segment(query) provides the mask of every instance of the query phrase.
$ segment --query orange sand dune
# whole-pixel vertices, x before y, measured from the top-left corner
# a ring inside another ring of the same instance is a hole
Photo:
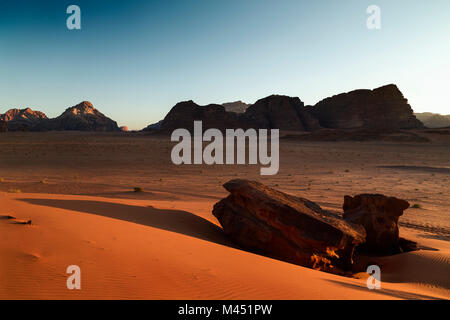
[[[426,238],[412,229],[401,229],[402,235],[416,240],[425,248],[420,251],[382,258],[382,290],[370,291],[365,284],[367,274],[359,274],[354,278],[342,277],[305,268],[257,255],[238,249],[225,238],[211,213],[214,199],[186,201],[115,199],[101,197],[1,192],[0,197],[0,215],[8,214],[23,219],[32,219],[32,225],[13,224],[13,220],[0,219],[0,299],[168,299],[430,299],[450,297],[450,245],[448,241]],[[70,265],[78,265],[81,269],[81,290],[67,290],[66,285],[66,268]]]

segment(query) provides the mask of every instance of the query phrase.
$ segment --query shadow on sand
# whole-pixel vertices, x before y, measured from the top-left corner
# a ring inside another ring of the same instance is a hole
[[[74,200],[42,199],[23,198],[18,200],[31,204],[75,211],[92,214],[139,224],[185,235],[227,246],[237,248],[228,240],[220,227],[201,217],[186,211],[166,209],[159,209],[149,206],[147,207],[108,202],[85,200]]]

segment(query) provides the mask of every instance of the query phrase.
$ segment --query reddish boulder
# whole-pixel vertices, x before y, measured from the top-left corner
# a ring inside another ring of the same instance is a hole
[[[404,210],[410,206],[407,201],[378,194],[364,194],[353,197],[345,195],[343,208],[344,212],[343,217],[346,221],[361,225],[365,228],[366,234],[366,241],[360,248],[370,252],[385,253],[396,253],[400,251],[398,221]]]
[[[228,197],[215,204],[213,214],[219,221],[227,235],[238,245],[249,250],[292,263],[300,265],[337,273],[351,269],[354,247],[364,242],[365,234],[364,228],[347,222],[337,215],[321,209],[318,205],[308,200],[283,193],[268,187],[258,182],[238,179],[227,182],[223,187],[231,193]]]

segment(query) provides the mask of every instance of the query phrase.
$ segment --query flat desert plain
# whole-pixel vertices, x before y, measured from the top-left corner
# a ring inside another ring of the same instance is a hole
[[[280,139],[280,172],[274,176],[259,176],[260,165],[173,165],[170,156],[172,145],[170,137],[154,136],[138,133],[91,133],[69,132],[31,133],[9,132],[0,135],[0,217],[0,299],[450,299],[450,135],[424,133],[432,142],[308,142],[292,139]],[[346,277],[325,273],[257,255],[238,248],[226,238],[211,211],[214,204],[228,194],[220,185],[236,177],[256,180],[287,193],[307,198],[330,210],[341,211],[344,196],[365,193],[379,193],[407,200],[417,208],[409,208],[400,219],[400,236],[418,242],[420,250],[391,256],[373,258],[381,267],[382,290],[369,290],[366,286],[367,273]],[[68,290],[66,268],[77,264],[81,270],[81,290]],[[31,225],[21,223],[31,219]],[[9,215],[17,219],[5,219]]]

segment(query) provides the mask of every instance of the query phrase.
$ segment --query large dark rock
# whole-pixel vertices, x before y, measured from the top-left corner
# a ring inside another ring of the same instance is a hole
[[[308,200],[283,193],[257,182],[237,179],[228,182],[223,186],[231,193],[228,197],[215,204],[213,211],[214,216],[218,219],[226,234],[238,245],[249,250],[292,263],[300,265],[333,272],[339,272],[350,269],[353,262],[352,257],[355,246],[364,242],[365,236],[365,231],[363,227],[346,222],[340,217],[322,209],[316,204]]]
[[[43,113],[39,111],[35,111],[30,108],[23,109],[10,109],[5,113],[0,115],[0,120],[6,122],[9,131],[28,131],[30,130],[39,123],[47,119],[47,116]]]
[[[366,241],[361,248],[373,253],[397,253],[401,251],[399,243],[399,233],[398,222],[399,218],[410,205],[407,201],[378,194],[364,194],[353,197],[345,195],[343,209],[344,211],[343,216],[346,221],[356,224],[362,225],[366,231]]]
[[[391,84],[372,90],[357,90],[341,94],[322,100],[313,107],[308,107],[308,110],[319,119],[320,125],[326,128],[344,129],[359,128],[373,128],[385,130],[392,129],[416,129],[425,127],[413,114],[413,110],[396,85]]]
[[[111,131],[120,131],[120,129],[115,121],[112,120],[93,107],[92,103],[86,101],[67,109],[66,111],[57,118],[41,121],[38,125],[34,127],[34,130],[67,130],[90,131],[104,132]]]

